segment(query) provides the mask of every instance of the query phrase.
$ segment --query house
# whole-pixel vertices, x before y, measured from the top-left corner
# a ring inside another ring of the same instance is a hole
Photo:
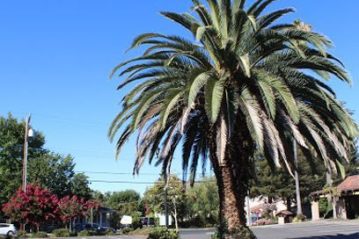
[[[359,175],[355,175],[348,177],[341,183],[337,186],[329,190],[323,190],[311,193],[312,203],[311,201],[312,216],[312,220],[320,220],[319,211],[319,199],[323,197],[332,198],[332,202],[334,210],[333,211],[333,218],[350,219],[354,219],[359,216]]]

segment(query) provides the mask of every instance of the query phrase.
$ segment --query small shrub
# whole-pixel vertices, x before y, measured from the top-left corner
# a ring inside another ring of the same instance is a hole
[[[123,227],[122,232],[123,234],[127,234],[132,231],[133,231],[133,229],[128,227],[124,228]]]
[[[80,231],[78,234],[79,237],[83,237],[92,236],[92,233],[88,230],[82,230],[84,231]]]
[[[294,223],[301,222],[305,221],[306,220],[306,216],[302,214],[300,214],[296,216],[293,220]]]
[[[27,238],[28,236],[26,231],[22,230],[20,231],[18,231],[16,237],[19,238]]]
[[[173,230],[169,230],[165,228],[154,228],[149,234],[147,239],[179,239],[179,237],[178,232],[177,232]]]
[[[68,229],[62,228],[61,229],[57,229],[52,232],[53,233],[55,237],[70,237],[70,231],[69,233]]]
[[[107,230],[105,233],[105,235],[112,236],[110,235],[115,235],[115,232],[111,230]]]
[[[38,232],[31,234],[31,238],[47,238],[48,236],[46,232],[38,231],[40,232]]]

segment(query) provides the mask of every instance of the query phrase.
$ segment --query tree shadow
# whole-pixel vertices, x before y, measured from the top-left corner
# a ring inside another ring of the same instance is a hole
[[[292,239],[359,239],[359,233],[355,233],[355,234],[346,235],[340,234],[335,235],[321,236],[302,237],[298,238],[289,238]]]

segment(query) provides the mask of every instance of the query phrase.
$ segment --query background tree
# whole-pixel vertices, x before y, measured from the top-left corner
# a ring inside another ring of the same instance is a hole
[[[203,178],[200,183],[196,183],[193,187],[189,188],[186,193],[187,197],[188,216],[192,219],[190,223],[193,225],[199,223],[198,226],[218,225],[219,221],[218,215],[219,205],[219,200],[217,191],[218,191],[216,183],[215,178],[211,177],[209,178]]]
[[[1,205],[8,201],[20,186],[22,177],[22,167],[23,149],[24,141],[25,123],[17,120],[10,113],[6,118],[1,116],[0,117],[0,193],[0,205]],[[33,158],[38,157],[44,153],[43,146],[45,142],[44,136],[36,130],[34,133],[34,137],[29,138],[29,147],[28,149],[29,161]]]
[[[74,175],[75,175],[74,170],[75,165],[73,159],[70,155],[63,157],[57,154],[48,152],[42,154],[35,158],[30,158],[28,166],[28,178],[29,182],[36,184],[48,189],[55,194],[60,198],[64,196],[72,193],[72,183]]]
[[[76,174],[75,174],[71,181],[71,192],[72,194],[85,199],[88,200],[92,198],[92,191],[89,186],[90,182],[89,184],[88,176],[87,176],[83,173],[78,173]]]
[[[181,180],[175,176],[171,175],[168,180],[167,186],[165,183],[164,179],[160,178],[152,187],[148,188],[144,194],[143,200],[146,205],[154,212],[165,214],[165,187],[167,187],[167,203],[168,211],[170,215],[174,219],[176,228],[178,231],[178,220],[182,221],[185,216],[187,211],[186,206],[187,206],[186,202],[186,198],[185,189],[183,184]]]
[[[115,192],[109,192],[105,194],[105,205],[110,208],[117,210],[121,216],[126,215],[130,215],[134,212],[140,211],[139,210],[140,197],[139,193],[134,190],[127,190]]]
[[[295,185],[294,178],[286,171],[282,169],[272,169],[264,158],[256,160],[256,177],[251,184],[252,184],[250,191],[251,193],[251,197],[268,197],[268,203],[272,203],[275,200],[282,199],[286,204],[288,210],[291,210],[291,205],[294,198],[295,200]],[[313,161],[314,165],[310,165],[303,154],[299,153],[298,157],[299,165],[298,171],[300,182],[300,192],[303,198],[303,202],[309,202],[309,193],[320,190],[325,186],[325,168],[317,162]]]
[[[56,219],[57,215],[56,213],[57,209],[58,198],[48,190],[34,185],[29,184],[26,189],[26,194],[20,187],[14,196],[10,198],[9,202],[3,205],[2,209],[6,216],[15,221],[18,221],[24,224],[29,224],[35,227],[36,231],[38,231],[41,223],[52,220]]]
[[[340,61],[326,50],[333,44],[326,37],[295,24],[284,24],[277,20],[294,10],[289,8],[270,12],[266,11],[274,0],[257,0],[250,4],[243,0],[207,0],[205,4],[198,0],[193,0],[193,15],[167,12],[161,14],[185,28],[197,41],[183,39],[182,37],[153,33],[142,34],[133,41],[132,48],[142,46],[146,47],[141,56],[122,63],[113,70],[126,79],[118,85],[119,90],[128,85],[132,86],[123,99],[123,108],[115,118],[109,132],[110,139],[114,139],[120,131],[117,141],[117,153],[132,134],[137,134],[137,157],[134,169],[137,173],[144,160],[152,161],[157,155],[158,164],[162,163],[163,175],[168,176],[176,147],[182,144],[184,171],[191,170],[191,180],[195,179],[197,165],[202,160],[210,159],[217,180],[220,203],[221,238],[254,237],[246,226],[244,203],[249,188],[250,170],[253,164],[252,157],[257,149],[273,167],[285,167],[291,174],[296,167],[293,161],[293,140],[303,152],[322,160],[328,171],[335,173],[342,167],[342,162],[348,159],[347,151],[352,139],[358,135],[358,129],[351,116],[325,81],[331,77],[350,83],[349,77]]]

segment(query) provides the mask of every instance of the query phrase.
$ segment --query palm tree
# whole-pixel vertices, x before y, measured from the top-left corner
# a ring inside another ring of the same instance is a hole
[[[267,13],[262,12],[275,0],[258,0],[246,8],[245,0],[207,0],[204,4],[197,0],[193,0],[192,14],[168,12],[161,12],[164,16],[182,26],[192,34],[195,40],[188,40],[178,36],[150,33],[142,34],[135,39],[131,48],[145,47],[142,55],[122,63],[113,69],[113,74],[118,74],[123,80],[117,88],[131,87],[122,100],[123,107],[113,121],[109,131],[110,140],[117,139],[117,157],[124,144],[134,133],[137,137],[137,155],[133,173],[138,173],[141,166],[147,158],[150,162],[157,160],[156,165],[162,165],[163,174],[168,175],[176,148],[181,146],[184,176],[187,180],[187,171],[192,184],[196,177],[197,165],[209,159],[217,180],[220,202],[221,238],[229,238],[246,224],[244,206],[253,164],[252,155],[257,151],[264,155],[272,167],[285,167],[291,174],[295,167],[293,156],[293,139],[303,152],[321,159],[330,171],[336,172],[342,161],[348,159],[347,150],[353,137],[358,134],[358,130],[349,113],[337,99],[333,90],[323,82],[333,76],[345,82],[351,82],[341,62],[326,50],[332,44],[326,37],[293,24],[275,24],[282,16],[294,11],[290,8]]]

